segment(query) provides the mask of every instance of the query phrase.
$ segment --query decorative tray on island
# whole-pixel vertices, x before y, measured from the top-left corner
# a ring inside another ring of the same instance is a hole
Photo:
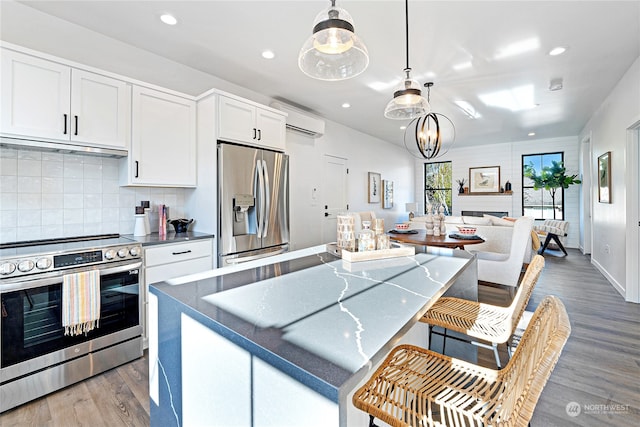
[[[341,257],[344,261],[353,262],[366,261],[390,258],[410,256],[415,255],[415,246],[406,246],[394,243],[392,243],[390,249],[385,249],[361,252],[355,251],[350,251],[340,248],[339,249],[335,243],[327,244],[327,251]]]

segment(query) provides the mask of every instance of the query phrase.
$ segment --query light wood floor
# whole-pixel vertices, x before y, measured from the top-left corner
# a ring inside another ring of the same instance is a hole
[[[528,309],[532,311],[545,295],[557,295],[565,304],[571,321],[572,333],[560,359],[539,401],[531,423],[532,427],[573,426],[640,426],[640,305],[627,303],[589,262],[589,258],[582,255],[576,250],[569,250],[569,257],[561,257],[554,251],[545,252],[546,267],[534,292]],[[149,426],[149,406],[147,378],[147,361],[145,357],[24,405],[0,415],[0,426],[63,426]],[[480,286],[480,300],[491,303],[509,305],[509,292],[503,288]],[[493,354],[480,349],[480,363],[494,368]],[[573,402],[580,406],[581,413],[573,418],[567,414],[566,407]],[[507,351],[503,349],[503,361]]]

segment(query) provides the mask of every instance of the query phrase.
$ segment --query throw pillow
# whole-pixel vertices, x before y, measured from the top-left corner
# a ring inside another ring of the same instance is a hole
[[[463,218],[464,224],[475,225],[491,225],[491,219],[482,217],[466,216],[461,217]]]
[[[514,225],[514,221],[509,220],[490,215],[484,214],[483,215],[484,218],[488,218],[493,226],[502,226],[513,227]]]

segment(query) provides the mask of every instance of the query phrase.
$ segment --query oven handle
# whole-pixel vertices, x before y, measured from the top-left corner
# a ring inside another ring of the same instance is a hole
[[[91,270],[91,267],[83,267],[81,268],[75,268],[67,270],[61,270],[51,273],[43,273],[42,275],[29,278],[16,278],[15,282],[0,284],[0,294],[18,290],[25,290],[50,285],[62,283],[62,275],[77,273]],[[142,261],[132,262],[116,266],[99,268],[101,276],[119,273],[142,268]]]

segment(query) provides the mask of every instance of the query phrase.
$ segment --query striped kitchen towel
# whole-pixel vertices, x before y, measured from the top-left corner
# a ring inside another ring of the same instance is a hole
[[[64,335],[76,336],[90,331],[99,326],[99,321],[101,304],[100,299],[100,275],[99,270],[91,270],[85,272],[63,275],[62,300],[62,324],[65,330]]]

